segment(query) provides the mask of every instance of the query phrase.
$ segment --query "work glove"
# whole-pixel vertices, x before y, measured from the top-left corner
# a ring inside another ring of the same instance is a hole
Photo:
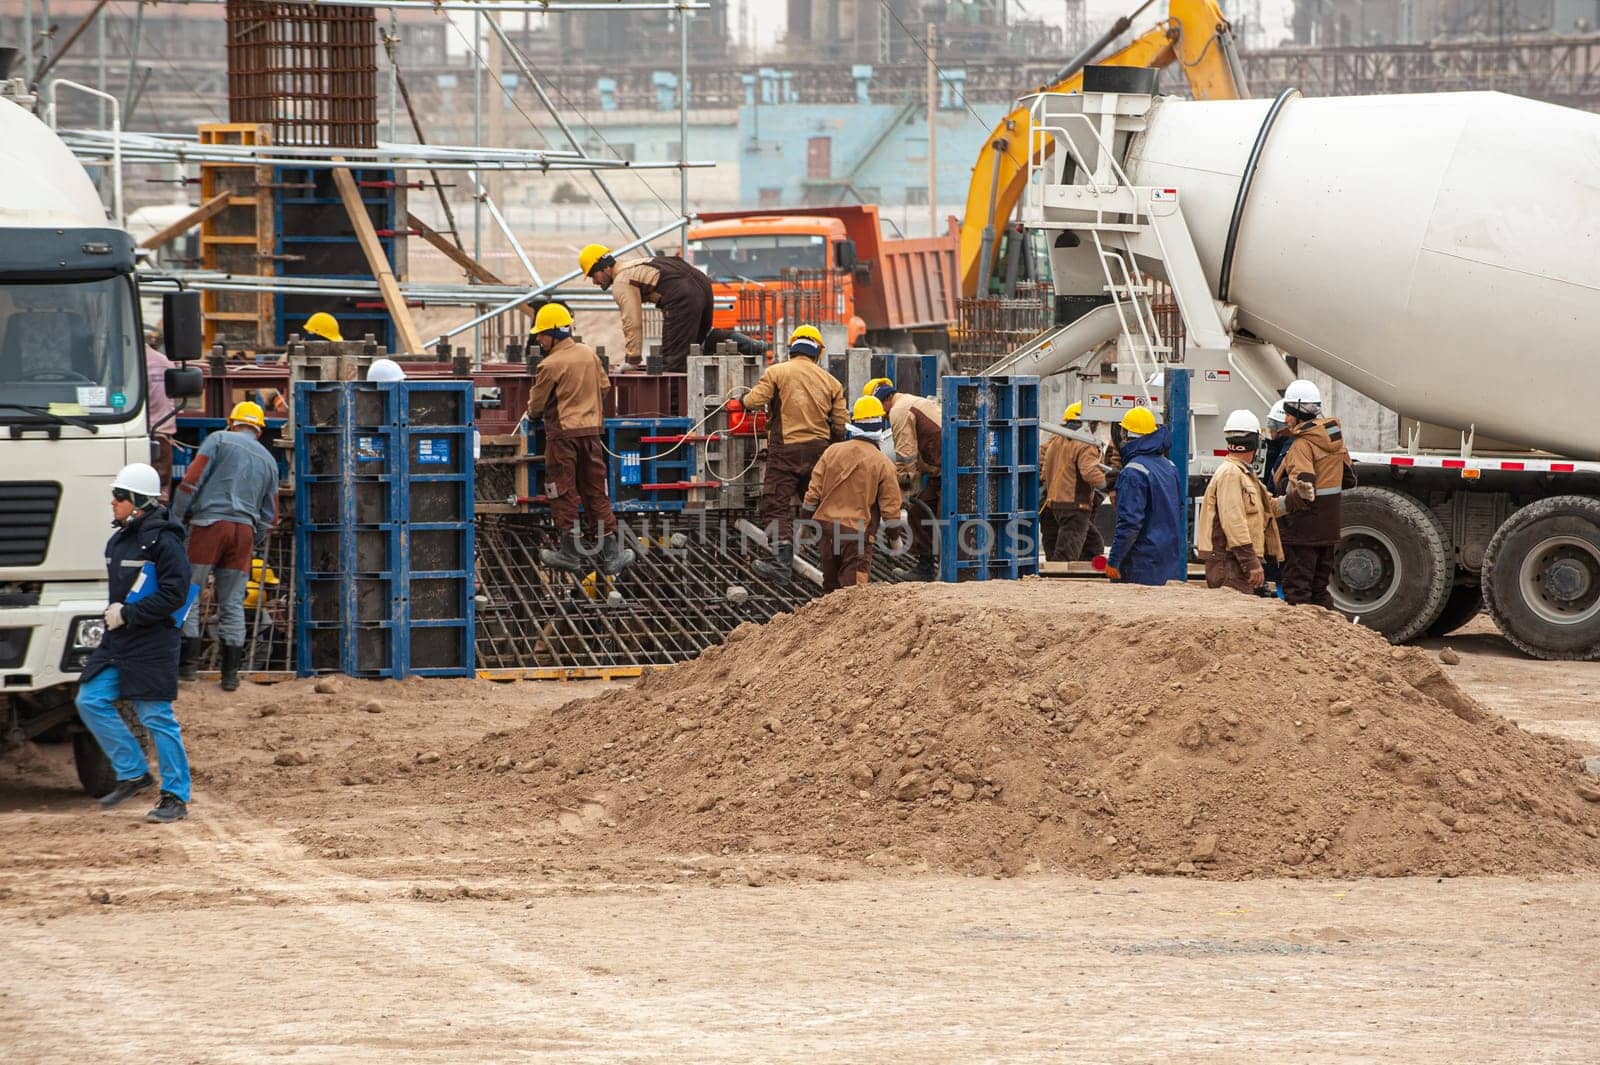
[[[1120,571],[1115,566],[1107,565],[1104,572],[1109,580],[1115,582],[1121,580]]]
[[[1291,490],[1294,495],[1301,500],[1308,503],[1315,501],[1316,495],[1315,481],[1309,480],[1297,480],[1291,483]]]
[[[114,630],[124,626],[123,613],[123,603],[110,603],[103,614],[107,630]]]
[[[626,373],[641,373],[645,372],[645,367],[642,361],[638,362],[625,361],[621,368],[621,372]]]

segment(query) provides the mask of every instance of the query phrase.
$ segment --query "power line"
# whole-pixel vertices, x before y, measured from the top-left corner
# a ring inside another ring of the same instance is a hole
[[[932,56],[923,42],[913,34],[887,0],[878,0],[879,4],[928,62],[934,66],[942,81],[949,85],[952,91],[975,121],[986,131],[992,129],[992,123],[983,119],[968,101],[954,79],[944,79],[945,71]],[[937,107],[937,101],[929,99],[928,106],[931,110]]]

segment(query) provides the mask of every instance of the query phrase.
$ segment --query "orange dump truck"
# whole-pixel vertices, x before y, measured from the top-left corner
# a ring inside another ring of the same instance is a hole
[[[789,328],[802,323],[843,325],[850,344],[904,352],[948,349],[948,331],[956,315],[956,256],[958,241],[954,233],[934,238],[884,238],[876,205],[701,213],[688,234],[690,259],[710,276],[717,296],[733,299],[733,307],[715,311],[715,326],[735,329],[771,342],[783,342],[771,332],[781,323]]]

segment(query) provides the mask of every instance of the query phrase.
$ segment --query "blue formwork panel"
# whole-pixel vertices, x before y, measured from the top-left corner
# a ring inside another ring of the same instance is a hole
[[[356,676],[399,677],[414,673],[454,677],[473,673],[474,571],[472,384],[453,382],[302,382],[296,384],[296,549],[307,564],[296,568],[296,669],[302,674],[337,671]]]
[[[932,397],[938,395],[940,355],[936,354],[890,354],[873,357],[873,375],[887,378],[893,383],[897,392]]]
[[[942,581],[1013,579],[1038,572],[1039,443],[1037,376],[987,377],[949,376],[941,380],[942,430],[939,575]]]
[[[679,512],[686,507],[696,468],[697,443],[683,439],[695,425],[689,418],[619,418],[605,420],[601,438],[606,451],[608,489],[613,511],[621,513]],[[528,496],[538,500],[546,494],[546,473],[543,461],[528,464]],[[541,456],[547,447],[542,423],[535,423],[525,429],[526,453]]]
[[[689,418],[656,418],[652,419],[606,419],[604,433],[608,457],[608,477],[613,510],[620,512],[648,512],[681,511],[686,506],[695,472],[695,444],[682,439],[694,425]]]

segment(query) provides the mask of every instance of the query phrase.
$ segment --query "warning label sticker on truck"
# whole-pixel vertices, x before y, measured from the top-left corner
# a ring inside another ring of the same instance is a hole
[[[1225,383],[1231,381],[1231,370],[1225,369],[1212,369],[1203,371],[1203,380],[1207,382],[1214,382]]]
[[[1179,198],[1179,193],[1177,189],[1173,188],[1155,188],[1151,190],[1151,198],[1152,202],[1177,202]]]

